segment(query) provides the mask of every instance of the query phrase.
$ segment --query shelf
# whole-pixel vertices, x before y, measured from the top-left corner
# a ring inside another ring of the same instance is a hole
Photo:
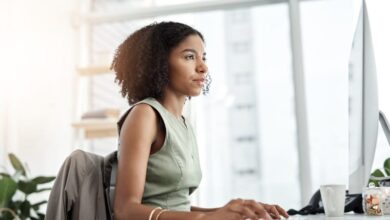
[[[72,123],[72,126],[77,129],[82,129],[84,132],[84,137],[88,139],[97,138],[116,137],[118,136],[117,127],[117,119],[86,119],[76,122]]]
[[[113,73],[109,66],[90,66],[88,67],[76,68],[76,72],[77,71],[79,75],[86,76],[91,76],[101,74]]]

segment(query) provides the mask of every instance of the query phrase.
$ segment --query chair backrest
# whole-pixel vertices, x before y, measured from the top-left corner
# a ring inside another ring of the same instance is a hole
[[[114,219],[113,205],[114,199],[116,182],[117,168],[118,161],[117,156],[117,151],[115,151],[105,156],[104,161],[103,182],[103,184],[105,192],[106,206],[112,220]]]
[[[116,181],[117,172],[118,158],[118,151],[115,151],[105,156],[104,161],[103,182],[103,184],[105,192],[106,206],[110,216],[107,217],[109,217],[113,220],[114,218],[114,212],[113,208],[115,191]],[[125,112],[121,117],[117,123],[118,136],[120,136],[121,129],[124,122],[131,109],[131,108]],[[120,143],[119,139],[118,142]]]

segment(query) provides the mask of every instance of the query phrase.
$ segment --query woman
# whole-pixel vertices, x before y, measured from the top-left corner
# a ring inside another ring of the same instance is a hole
[[[249,200],[236,199],[231,201],[221,208],[208,209],[191,206],[189,196],[196,189],[200,182],[201,176],[196,140],[191,126],[182,115],[182,111],[187,98],[198,96],[202,91],[207,94],[210,81],[207,72],[206,57],[203,35],[196,30],[184,24],[173,22],[162,22],[152,24],[142,28],[131,35],[119,46],[112,64],[112,68],[116,73],[116,79],[121,87],[122,95],[127,98],[132,108],[125,114],[123,124],[121,124],[117,182],[114,203],[114,215],[117,220],[190,220],[194,219],[209,220],[269,219],[273,218],[288,217],[287,213],[277,205],[268,205]]]

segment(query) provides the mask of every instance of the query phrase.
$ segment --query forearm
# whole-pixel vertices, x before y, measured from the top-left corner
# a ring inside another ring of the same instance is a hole
[[[148,220],[151,213],[155,207],[148,206],[140,204],[136,204],[132,203],[133,204],[128,204],[128,206],[126,206],[131,208],[121,209],[124,211],[116,211],[114,215],[115,216],[115,220]],[[200,220],[205,214],[202,212],[186,212],[170,211],[166,211],[159,216],[159,220]],[[161,212],[161,209],[154,211],[153,218],[151,219],[155,220],[156,217],[159,212]]]
[[[182,212],[172,211],[168,211],[163,213],[162,213],[158,220],[201,220],[205,215],[205,213],[201,212]]]
[[[193,206],[191,206],[191,211],[194,212],[213,212],[218,210],[220,208],[204,208]]]

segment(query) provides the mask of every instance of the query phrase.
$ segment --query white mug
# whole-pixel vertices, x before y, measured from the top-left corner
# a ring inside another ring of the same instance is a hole
[[[325,213],[326,216],[331,217],[340,217],[344,215],[345,197],[346,190],[346,186],[344,185],[321,185],[320,187],[322,202],[324,207]]]

